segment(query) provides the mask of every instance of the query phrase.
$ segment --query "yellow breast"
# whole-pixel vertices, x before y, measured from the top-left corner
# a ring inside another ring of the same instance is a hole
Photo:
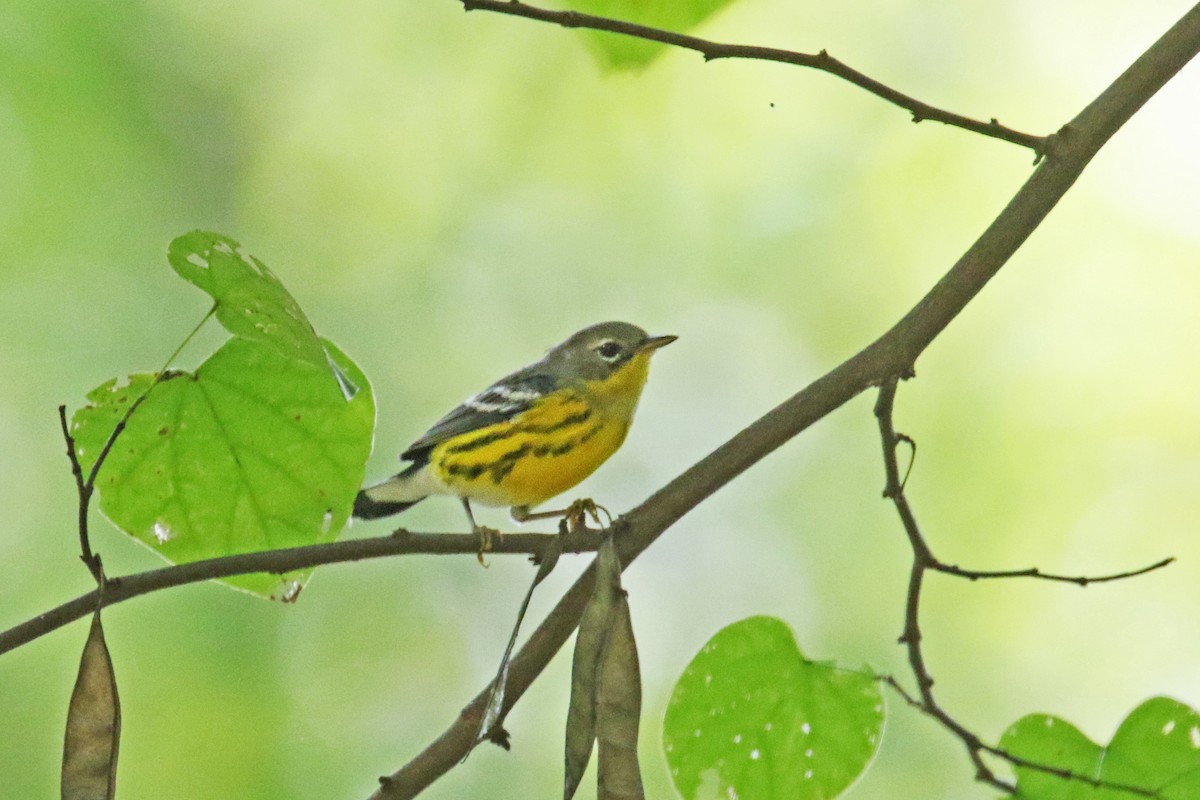
[[[431,472],[450,492],[490,506],[535,506],[571,488],[591,474],[619,448],[626,436],[647,374],[648,356],[639,355],[607,379],[552,393],[525,412],[505,422],[471,431],[435,446],[430,457]]]

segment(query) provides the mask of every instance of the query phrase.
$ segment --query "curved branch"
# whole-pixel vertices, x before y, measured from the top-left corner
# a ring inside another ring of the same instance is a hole
[[[1061,199],[1105,142],[1152,96],[1200,50],[1200,4],[1186,14],[1089,105],[1047,143],[1047,157],[999,215],[942,279],[893,327],[873,343],[759,419],[676,478],[619,521],[617,538],[622,563],[626,566],[684,514],[768,454],[869,387],[911,373],[916,359],[984,287]],[[462,760],[472,747],[488,695],[487,687],[465,707],[451,726],[405,766],[382,779],[371,800],[411,798]],[[595,578],[591,567],[575,583],[533,634],[511,663],[505,710],[517,701],[575,629]]]
[[[778,62],[820,70],[840,78],[910,113],[914,123],[931,120],[1032,149],[1039,160],[1044,156],[1047,137],[1024,133],[1002,125],[994,117],[986,122],[938,108],[911,97],[856,70],[832,56],[825,50],[812,54],[767,47],[722,43],[630,22],[567,10],[559,11],[540,8],[517,0],[460,0],[467,11],[484,10],[552,23],[568,28],[582,28],[615,33],[695,51],[701,54],[706,61],[735,58]]]

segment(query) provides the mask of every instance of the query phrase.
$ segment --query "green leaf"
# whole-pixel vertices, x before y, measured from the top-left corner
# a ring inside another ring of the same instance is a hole
[[[1115,787],[1134,787],[1157,792],[1161,800],[1191,800],[1200,796],[1200,714],[1180,702],[1165,697],[1151,698],[1137,708],[1123,721],[1107,747],[1099,747],[1069,723],[1052,716],[1039,714],[1025,716],[1007,730],[1001,740],[1001,747],[1013,755],[1038,764],[1070,772],[1077,779],[1065,778],[1027,767],[1015,767],[1019,797],[1028,800],[1131,800],[1136,794]],[[1110,786],[1096,790],[1090,782],[1078,778],[1102,781]]]
[[[150,394],[130,419],[100,471],[96,484],[101,496],[100,509],[114,524],[175,564],[257,550],[304,545],[333,540],[345,525],[369,455],[375,410],[369,383],[352,361],[325,342],[335,361],[361,389],[349,402],[328,367],[282,355],[278,348],[261,341],[233,338],[211,356],[193,373],[171,371],[155,386],[153,376],[135,375],[123,387],[110,380],[87,395],[91,404],[74,414],[73,427],[78,457],[86,473],[129,405],[149,389]],[[231,577],[227,583],[258,593],[292,600],[310,572],[277,576],[262,574]]]
[[[878,748],[884,718],[882,696],[872,674],[804,659],[789,628],[779,619],[757,616],[735,623],[719,631],[693,659],[677,683],[665,715],[663,741],[674,785],[686,800],[734,797],[744,800],[787,797],[791,800],[823,799],[838,796],[860,775]]]
[[[307,361],[317,366],[328,365],[326,353],[312,326],[297,302],[273,273],[258,259],[244,252],[238,242],[219,234],[205,231],[194,231],[173,240],[168,249],[168,261],[179,275],[210,295],[216,303],[216,316],[220,323],[235,336],[268,343],[286,356]]]
[[[1098,778],[1103,753],[1102,749],[1069,723],[1055,717],[1034,714],[1024,717],[1007,730],[1001,741],[1001,747],[1013,754],[1045,765],[1067,770],[1076,775],[1091,778]],[[1109,794],[1098,792],[1090,785],[1077,781],[1067,782],[1047,772],[1018,768],[1019,796],[1031,798],[1081,798],[1085,796],[1097,800],[1107,800]]]
[[[678,33],[684,33],[697,26],[715,12],[730,4],[731,0],[658,0],[654,3],[643,0],[560,0],[560,5],[575,11],[659,28]],[[643,68],[665,51],[667,45],[621,34],[586,29],[584,33],[588,45],[602,66],[615,70],[629,70]]]

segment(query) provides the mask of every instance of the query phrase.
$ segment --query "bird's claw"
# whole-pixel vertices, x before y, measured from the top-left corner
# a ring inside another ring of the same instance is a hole
[[[605,527],[600,518],[601,511],[611,523],[611,516],[606,508],[597,504],[590,498],[579,498],[572,502],[564,511],[559,525],[560,533],[565,534],[587,530],[587,522],[589,518],[599,527]]]
[[[502,536],[501,532],[494,528],[483,526],[476,526],[474,532],[478,535],[480,540],[479,547],[477,554],[477,559],[482,567],[487,568],[491,565],[485,558],[485,553],[492,551],[496,540]]]

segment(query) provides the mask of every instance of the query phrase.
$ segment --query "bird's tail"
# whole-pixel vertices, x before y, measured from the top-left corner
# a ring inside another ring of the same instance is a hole
[[[353,516],[360,519],[371,520],[393,515],[401,512],[421,501],[419,500],[406,502],[390,501],[377,501],[372,499],[368,490],[362,490],[355,497],[353,508]]]
[[[426,464],[417,464],[383,482],[363,489],[356,495],[353,507],[353,517],[366,520],[376,519],[400,513],[424,499],[430,493],[424,485],[427,481]]]

